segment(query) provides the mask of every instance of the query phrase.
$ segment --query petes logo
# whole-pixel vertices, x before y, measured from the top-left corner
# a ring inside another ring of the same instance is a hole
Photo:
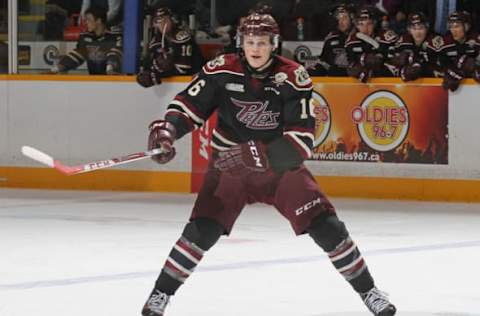
[[[386,152],[394,149],[400,145],[405,139],[407,135],[409,127],[409,114],[406,105],[401,98],[389,91],[378,91],[371,94],[363,101],[361,105],[354,108],[351,113],[353,122],[357,124],[358,131],[363,141],[370,147],[381,152]]]
[[[276,84],[278,86],[282,85],[288,79],[288,75],[287,74],[283,72],[279,72],[274,75],[274,84]]]
[[[243,84],[231,83],[227,83],[225,86],[226,89],[230,91],[241,92],[245,92],[244,86]]]
[[[230,98],[233,104],[242,109],[237,113],[236,117],[240,122],[244,123],[246,127],[255,130],[263,130],[274,129],[279,126],[279,121],[280,113],[277,112],[275,113],[267,109],[269,101],[265,101],[265,103],[259,102],[260,101],[254,102],[242,101],[232,98]]]

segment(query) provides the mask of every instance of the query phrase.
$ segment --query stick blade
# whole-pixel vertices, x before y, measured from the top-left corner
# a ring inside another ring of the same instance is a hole
[[[54,160],[52,157],[45,153],[39,150],[29,146],[22,146],[22,154],[31,159],[46,165],[53,168],[54,166]]]

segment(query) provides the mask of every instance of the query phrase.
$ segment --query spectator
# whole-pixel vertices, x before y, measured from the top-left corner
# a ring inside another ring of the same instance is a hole
[[[116,74],[121,73],[122,49],[122,39],[121,34],[108,31],[106,27],[106,11],[100,8],[92,7],[85,12],[85,16],[87,32],[81,34],[76,49],[61,58],[58,64],[51,69],[51,73],[67,72],[78,67],[85,61],[87,62],[89,74]]]
[[[107,27],[114,29],[115,31],[119,31],[123,22],[123,0],[83,0],[81,8],[81,15],[85,16],[89,8],[92,7],[102,8],[107,11],[107,18],[106,23]]]
[[[432,42],[430,46],[436,53],[438,62],[444,71],[444,76],[443,87],[452,91],[457,90],[462,80],[467,77],[472,77],[480,82],[480,67],[476,62],[480,49],[480,39],[477,33],[471,31],[471,22],[470,15],[465,12],[454,12],[449,16],[448,23],[449,32],[442,37],[436,37]]]
[[[67,24],[68,19],[72,14],[79,13],[81,4],[81,0],[72,0],[68,1],[56,0],[48,0],[46,3],[46,8],[45,19],[43,27],[44,39],[47,40],[63,40],[64,29]]]
[[[193,73],[193,68],[202,63],[204,60],[196,60],[200,54],[198,49],[192,37],[190,30],[182,27],[178,24],[169,7],[160,7],[155,9],[153,16],[153,25],[155,29],[155,33],[149,44],[149,56],[147,56],[145,64],[142,71],[137,76],[137,82],[142,86],[146,88],[160,84],[162,78],[174,75],[185,75]]]
[[[409,81],[417,79],[421,77],[434,77],[435,73],[439,73],[434,59],[435,53],[429,49],[427,44],[433,40],[434,36],[433,34],[429,33],[429,22],[423,13],[413,13],[409,15],[407,25],[408,33],[402,35],[396,44],[394,56],[391,63],[398,69],[398,73],[403,81]]]
[[[8,73],[8,46],[5,42],[1,41],[0,42],[0,73]]]
[[[337,22],[336,30],[329,33],[324,40],[324,43],[319,62],[311,69],[308,64],[304,65],[311,75],[345,76],[347,76],[348,60],[345,45],[347,39],[353,29],[354,11],[355,11],[353,5],[341,4],[332,9],[331,13],[335,18]]]
[[[398,38],[397,34],[390,30],[381,30],[379,27],[379,14],[373,7],[364,6],[357,11],[356,20],[356,29],[348,38],[346,44],[346,48],[349,65],[349,75],[358,79],[363,82],[367,82],[371,76],[388,77],[395,75],[395,71],[394,66],[387,63],[390,58],[393,57],[394,45]]]

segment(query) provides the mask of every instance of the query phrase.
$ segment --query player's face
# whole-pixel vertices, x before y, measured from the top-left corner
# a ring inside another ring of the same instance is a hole
[[[463,24],[461,23],[452,23],[449,25],[449,29],[455,41],[461,41],[465,39],[465,29]]]
[[[88,13],[85,17],[85,21],[88,33],[89,32],[94,32],[97,28],[100,23],[101,25],[101,20],[99,19],[95,19],[95,18],[92,14]]]
[[[272,52],[274,48],[270,40],[270,36],[266,35],[259,36],[255,36],[245,35],[243,41],[243,48],[247,61],[251,67],[255,68],[259,68],[266,64],[269,60]]]
[[[361,20],[356,24],[358,31],[369,36],[372,36],[374,32],[374,24],[372,20],[368,19],[364,20]]]
[[[351,20],[348,14],[344,13],[340,13],[337,17],[338,24],[338,28],[340,32],[344,33],[348,31],[350,29],[351,25]]]
[[[412,25],[409,29],[409,31],[415,42],[416,43],[423,43],[426,38],[427,34],[427,29],[425,25],[419,24],[414,24],[416,25]]]
[[[163,17],[158,17],[153,20],[153,24],[156,29],[162,33],[169,33],[172,27],[172,21],[169,16],[161,16]]]

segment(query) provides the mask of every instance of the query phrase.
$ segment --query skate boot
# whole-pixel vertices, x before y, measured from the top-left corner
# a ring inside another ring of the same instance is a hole
[[[360,295],[365,304],[372,313],[376,316],[391,316],[395,315],[396,311],[395,307],[388,299],[388,295],[374,287],[369,291],[365,293],[361,293]]]
[[[150,295],[142,310],[142,316],[163,316],[166,308],[169,302],[170,296],[156,289],[154,289]]]

